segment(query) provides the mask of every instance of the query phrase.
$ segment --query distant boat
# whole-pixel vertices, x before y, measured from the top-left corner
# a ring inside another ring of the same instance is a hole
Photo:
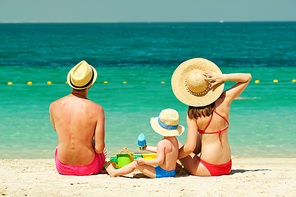
[[[221,20],[218,22],[223,23],[224,23],[224,20]]]

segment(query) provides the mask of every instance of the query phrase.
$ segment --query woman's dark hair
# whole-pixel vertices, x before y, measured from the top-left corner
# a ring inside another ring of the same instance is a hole
[[[215,102],[212,103],[206,106],[200,107],[195,107],[189,106],[188,109],[187,113],[189,118],[191,119],[195,119],[195,120],[199,118],[200,117],[206,117],[210,116],[213,112],[215,104]]]

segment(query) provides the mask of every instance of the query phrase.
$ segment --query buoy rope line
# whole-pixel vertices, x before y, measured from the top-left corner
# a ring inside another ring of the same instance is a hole
[[[271,81],[261,81],[259,80],[251,81],[257,84],[260,83],[271,83],[269,82],[276,83],[287,83],[289,82],[296,83],[296,79],[292,79],[291,81],[280,81],[276,79],[275,79]],[[63,83],[59,82],[57,83],[50,82],[52,81],[47,81],[45,84],[49,85],[56,84],[67,84],[67,82]],[[95,82],[95,84],[109,84],[109,82],[107,81],[104,81],[100,82]],[[31,81],[29,81],[25,84],[29,85],[33,85],[34,83]],[[10,81],[5,84],[9,85],[13,85],[15,84],[11,81]],[[162,82],[156,82],[158,83],[165,84],[166,82],[164,81],[160,81]],[[122,84],[126,84],[128,83],[127,81],[123,81]],[[41,84],[43,84],[45,83],[35,83],[39,85]],[[15,83],[18,85],[21,83]],[[142,83],[147,83],[143,81]],[[118,83],[117,81],[116,83]],[[133,81],[132,83],[134,83]]]

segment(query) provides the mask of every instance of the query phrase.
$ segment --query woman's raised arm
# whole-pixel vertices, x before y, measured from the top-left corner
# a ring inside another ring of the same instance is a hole
[[[221,74],[207,71],[203,73],[206,76],[205,80],[208,81],[210,81],[212,85],[210,86],[214,87],[216,85],[225,81],[236,81],[237,83],[229,89],[224,92],[226,99],[230,101],[230,102],[240,95],[242,93],[249,83],[252,77],[251,74],[247,73],[239,73],[225,74]]]

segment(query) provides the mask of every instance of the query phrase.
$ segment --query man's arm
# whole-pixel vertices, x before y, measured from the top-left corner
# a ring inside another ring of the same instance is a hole
[[[55,131],[56,131],[55,124],[53,116],[53,114],[54,102],[52,103],[51,104],[49,108],[50,120],[53,126]]]
[[[96,126],[95,131],[95,146],[94,146],[96,154],[97,153],[103,153],[105,146],[105,140],[104,142],[105,136],[105,120],[104,109],[100,106],[99,105],[98,114],[97,118],[98,117]]]

